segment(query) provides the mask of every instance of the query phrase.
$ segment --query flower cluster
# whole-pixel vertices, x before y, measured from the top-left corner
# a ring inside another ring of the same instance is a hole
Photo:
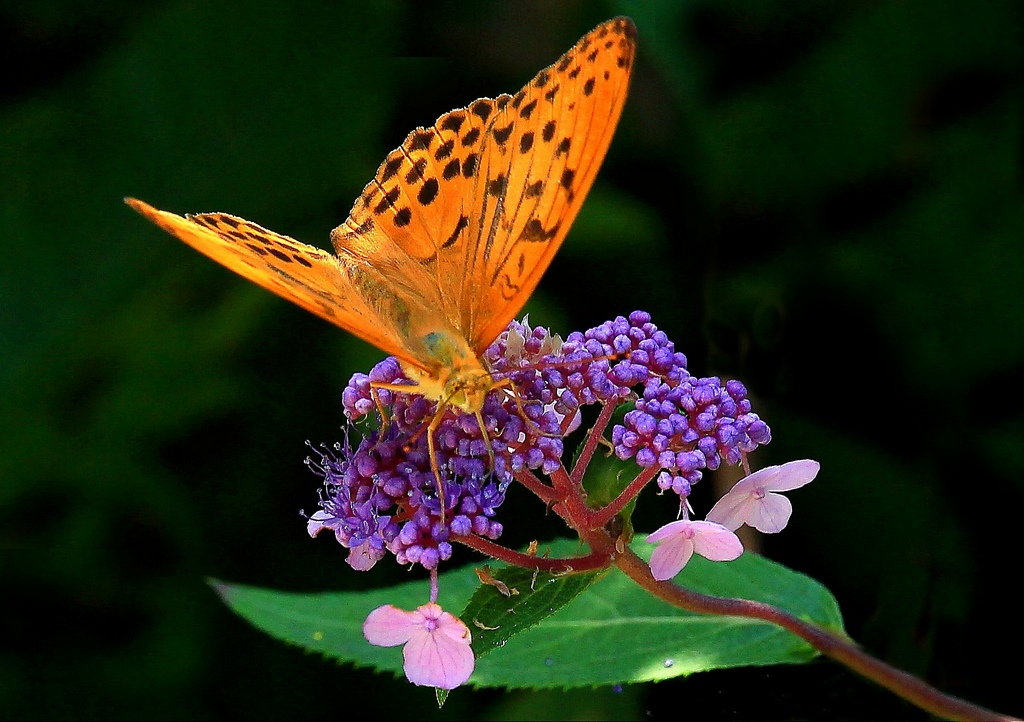
[[[659,486],[686,497],[703,470],[740,462],[743,455],[771,439],[768,427],[752,410],[742,383],[690,376],[685,357],[643,311],[561,339],[546,330],[515,321],[483,354],[482,361],[497,382],[481,409],[484,431],[475,416],[451,407],[440,410],[433,437],[436,465],[444,478],[440,484],[434,477],[426,430],[438,413],[436,403],[416,393],[414,384],[406,394],[393,388],[409,382],[396,358],[387,358],[366,374],[355,374],[342,395],[345,413],[353,422],[381,413],[381,431],[371,431],[355,446],[349,443],[319,449],[307,463],[324,481],[319,510],[307,520],[311,536],[329,528],[351,552],[348,561],[356,569],[368,569],[389,551],[402,563],[418,563],[430,570],[451,556],[453,539],[470,534],[497,540],[503,525],[494,518],[515,475],[530,469],[549,474],[560,468],[564,437],[579,425],[581,405],[635,402],[622,424],[614,427],[610,436],[620,459],[634,458],[642,468],[660,467]]]
[[[678,369],[672,369],[676,373],[670,377],[651,376],[645,383],[642,396],[624,418],[624,423],[613,430],[612,440],[617,455],[623,459],[634,458],[640,466],[647,468],[656,466],[666,470],[659,475],[658,484],[661,489],[674,491],[683,498],[688,497],[691,485],[701,480],[702,469],[716,470],[723,462],[733,465],[741,463],[743,455],[770,441],[770,429],[752,410],[743,384],[733,380],[723,384],[718,377],[698,378],[678,375]]]

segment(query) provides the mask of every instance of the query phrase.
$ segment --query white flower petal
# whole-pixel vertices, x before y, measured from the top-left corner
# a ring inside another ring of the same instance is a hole
[[[746,520],[748,524],[763,533],[776,533],[785,528],[792,513],[792,503],[788,498],[780,494],[768,493],[751,508]]]
[[[322,522],[330,517],[324,510],[319,510],[307,519],[307,532],[310,536],[315,538],[320,531],[327,526]]]
[[[679,533],[686,529],[691,522],[689,520],[681,519],[665,525],[648,535],[646,539],[646,543],[658,543]]]
[[[407,643],[418,630],[424,630],[424,619],[420,611],[406,611],[389,604],[380,607],[372,611],[368,616],[363,625],[363,635],[371,645],[387,647]]]
[[[650,563],[651,572],[656,580],[663,581],[673,578],[683,569],[692,556],[694,549],[694,544],[688,533],[682,532],[665,538],[652,553]]]
[[[366,542],[356,547],[351,548],[345,561],[355,570],[360,571],[366,571],[372,568],[384,555],[384,551],[380,549],[379,553],[371,546],[370,542]]]
[[[814,460],[805,459],[785,463],[779,467],[775,467],[778,471],[768,483],[764,484],[762,488],[769,491],[786,491],[802,487],[813,480],[820,469],[820,463]]]
[[[737,491],[738,483],[735,487],[718,500],[706,516],[706,521],[719,524],[731,531],[738,529],[746,520],[749,505],[755,500],[749,491]]]
[[[471,635],[466,625],[448,612],[442,612],[437,618],[438,625],[432,632],[422,626],[403,648],[404,670],[408,679],[416,685],[448,689],[454,689],[467,681],[473,672],[475,660],[470,644]],[[418,611],[433,607],[440,611],[438,605],[423,605]],[[434,616],[428,611],[426,617]]]
[[[734,532],[717,523],[693,521],[693,546],[696,553],[712,561],[730,561],[739,557],[743,551],[742,544]]]

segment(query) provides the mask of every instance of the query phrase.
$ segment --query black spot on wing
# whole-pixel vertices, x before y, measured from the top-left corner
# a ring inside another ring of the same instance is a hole
[[[441,248],[446,248],[452,246],[457,240],[462,231],[469,225],[469,218],[465,215],[461,215],[457,223],[455,228],[446,241],[442,244]]]
[[[383,183],[395,177],[405,160],[405,155],[398,153],[387,159],[383,167],[379,181]]]
[[[438,193],[439,185],[436,178],[430,178],[423,183],[417,195],[417,199],[421,205],[428,205],[434,201]]]
[[[417,183],[422,179],[424,171],[427,165],[427,160],[421,157],[415,162],[410,170],[405,177],[405,181],[409,184],[413,184]]]
[[[492,134],[496,141],[500,145],[504,145],[507,141],[514,127],[514,123],[510,123],[503,128],[495,128],[492,130]]]
[[[507,177],[503,174],[499,174],[487,183],[487,191],[491,196],[498,197],[504,194],[507,187]]]
[[[554,135],[556,128],[556,124],[554,120],[551,120],[547,122],[542,130],[542,137],[545,142],[550,142]]]
[[[396,186],[386,193],[382,199],[373,210],[374,214],[379,215],[383,213],[394,205],[401,192],[400,187]]]
[[[441,129],[457,133],[465,120],[465,114],[461,112],[452,112],[446,117],[444,119],[441,124]]]
[[[293,262],[291,257],[282,251],[276,248],[271,248],[266,249],[271,255],[280,260],[286,263],[291,263]]]
[[[482,99],[473,103],[470,107],[470,111],[479,117],[485,123],[493,110],[493,108],[491,101],[486,99]]]
[[[439,147],[435,153],[435,159],[439,161],[448,158],[452,153],[455,144],[453,139],[449,139]]]
[[[524,241],[531,242],[544,242],[548,241],[555,236],[561,224],[557,223],[550,229],[545,229],[539,218],[534,218],[527,222],[519,238]]]
[[[410,152],[421,150],[428,150],[434,139],[435,134],[432,130],[422,129],[417,131],[411,136],[407,149]]]

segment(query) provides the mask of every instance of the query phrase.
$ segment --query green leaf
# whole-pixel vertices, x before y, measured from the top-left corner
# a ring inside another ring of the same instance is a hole
[[[516,567],[508,567],[492,575],[495,580],[503,584],[509,595],[504,594],[491,584],[483,584],[474,594],[460,617],[473,632],[473,647],[478,660],[490,651],[503,647],[511,637],[532,627],[553,614],[572,601],[608,571],[553,575]]]
[[[522,569],[502,580],[525,598],[505,597],[489,584],[472,594],[480,585],[472,565],[441,575],[439,604],[451,611],[471,602],[463,616],[498,630],[472,629],[478,661],[471,683],[480,686],[526,687],[574,687],[660,680],[705,670],[741,666],[807,662],[817,654],[808,644],[772,624],[747,619],[699,615],[680,610],[653,597],[620,573],[569,575],[534,585],[534,593],[524,596],[533,581],[533,573]],[[401,674],[402,654],[396,649],[368,645],[361,635],[361,624],[371,610],[386,603],[410,610],[427,601],[426,581],[358,593],[295,594],[215,582],[213,586],[231,608],[267,634],[331,658]],[[695,557],[677,578],[677,583],[703,593],[752,599],[774,604],[802,618],[842,633],[841,615],[833,596],[814,580],[761,557],[749,553],[730,563],[714,563]],[[579,547],[575,541],[553,543],[552,554],[573,554]],[[519,614],[521,603],[525,620],[510,621],[512,612],[498,618],[490,615],[513,608]],[[637,542],[638,553],[651,548]],[[546,600],[553,613],[540,606]]]

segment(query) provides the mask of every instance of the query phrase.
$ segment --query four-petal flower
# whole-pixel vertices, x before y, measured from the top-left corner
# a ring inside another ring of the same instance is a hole
[[[404,670],[407,677],[413,684],[451,690],[466,682],[473,672],[475,660],[471,646],[471,631],[462,621],[435,603],[428,603],[408,612],[389,604],[379,607],[370,613],[363,625],[364,637],[372,644],[378,646],[396,646],[403,643]]]
[[[821,465],[816,461],[806,459],[764,468],[745,477],[735,484],[733,488],[720,499],[706,516],[707,521],[716,522],[731,530],[735,530],[745,523],[764,533],[776,533],[785,528],[792,513],[792,505],[789,499],[775,492],[788,491],[805,485],[814,479]]]
[[[650,562],[650,567],[655,580],[664,581],[672,578],[681,571],[695,552],[711,561],[728,561],[738,558],[743,552],[742,544],[734,533],[720,524],[706,521],[694,521],[683,519],[668,524],[658,529],[646,538],[647,543],[659,543],[658,547],[653,551]]]

